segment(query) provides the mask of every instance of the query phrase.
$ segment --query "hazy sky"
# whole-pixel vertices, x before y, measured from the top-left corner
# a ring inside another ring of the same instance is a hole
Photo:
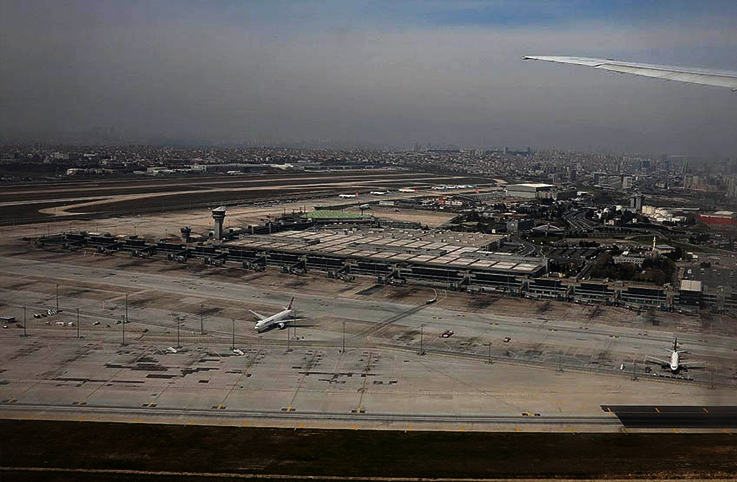
[[[524,54],[595,56],[627,60],[737,70],[737,1],[483,1],[479,0],[373,1],[196,1],[174,0],[130,1],[0,0],[0,141],[25,136],[43,139],[64,134],[111,128],[130,139],[180,139],[193,141],[240,142],[247,140],[330,140],[344,143],[407,146],[427,142],[475,146],[550,147],[676,154],[737,156],[737,95],[727,89],[660,81],[580,67],[521,61]]]

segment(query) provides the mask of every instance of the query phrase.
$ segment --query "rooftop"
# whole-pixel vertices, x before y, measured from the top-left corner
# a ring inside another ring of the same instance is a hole
[[[685,280],[685,279],[681,281],[681,291],[689,291],[702,292],[702,282],[694,280]]]

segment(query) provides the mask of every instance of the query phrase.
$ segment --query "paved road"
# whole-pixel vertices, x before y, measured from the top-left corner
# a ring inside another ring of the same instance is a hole
[[[171,419],[188,418],[212,420],[217,419],[259,419],[267,421],[347,421],[352,423],[373,422],[388,422],[441,425],[450,424],[456,425],[460,423],[491,425],[527,425],[544,426],[548,425],[569,427],[573,425],[596,425],[618,429],[621,425],[617,418],[609,415],[595,416],[531,416],[448,414],[373,413],[367,412],[358,413],[332,412],[245,410],[231,409],[225,410],[186,408],[145,407],[88,405],[81,407],[57,404],[14,403],[10,404],[4,403],[1,408],[5,418],[12,412],[44,412],[45,416],[53,414],[65,414],[88,417],[105,416],[122,416],[134,418],[152,417],[158,419]]]
[[[660,406],[638,405],[602,405],[603,411],[615,413],[626,428],[705,428],[718,429],[737,428],[737,406],[672,406],[664,405]]]

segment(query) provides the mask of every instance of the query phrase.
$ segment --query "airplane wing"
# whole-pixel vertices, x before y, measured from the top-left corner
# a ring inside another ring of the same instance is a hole
[[[267,316],[262,315],[254,311],[250,310],[248,310],[248,311],[260,320],[263,320],[267,318]]]
[[[648,356],[646,356],[645,361],[646,363],[650,363],[657,364],[662,366],[666,366],[669,365],[669,362],[654,357]]]
[[[706,367],[705,363],[703,362],[686,362],[688,363],[683,363],[681,366],[686,369],[690,370],[695,369],[705,369]]]
[[[730,88],[733,91],[737,91],[737,71],[729,71],[671,66],[619,61],[607,59],[561,56],[524,56],[522,60],[537,60],[586,66],[604,70],[675,81]]]

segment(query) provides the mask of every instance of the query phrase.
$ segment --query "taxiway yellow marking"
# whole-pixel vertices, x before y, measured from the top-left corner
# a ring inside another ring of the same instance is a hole
[[[623,434],[628,434],[628,433],[625,427],[621,427],[620,430]]]
[[[608,412],[611,413],[612,413],[612,411],[610,407],[607,407]]]
[[[660,410],[656,407],[655,406],[655,411],[658,413],[660,413]]]
[[[731,432],[729,430],[725,429],[723,429],[723,433],[725,433],[731,435]]]
[[[705,413],[709,413],[708,409],[704,407],[702,408]]]
[[[465,426],[462,426],[460,429],[461,432],[465,432],[466,430]]]
[[[517,432],[521,432],[521,430],[519,426],[515,426],[516,433]]]
[[[244,427],[248,427],[248,422],[249,421],[245,420],[242,425]]]
[[[353,425],[353,430],[358,430],[358,425],[356,424]]]
[[[188,423],[188,425],[192,425],[194,424],[194,420],[189,420]]]
[[[301,422],[299,423],[297,428],[302,429],[303,427],[303,422]]]
[[[678,430],[675,428],[671,429],[673,430],[673,433],[678,433]]]
[[[78,421],[81,422],[85,421],[85,417],[84,416],[80,416],[82,417],[79,417]]]
[[[573,426],[570,426],[569,428],[569,432],[572,433],[574,433],[574,429]]]

